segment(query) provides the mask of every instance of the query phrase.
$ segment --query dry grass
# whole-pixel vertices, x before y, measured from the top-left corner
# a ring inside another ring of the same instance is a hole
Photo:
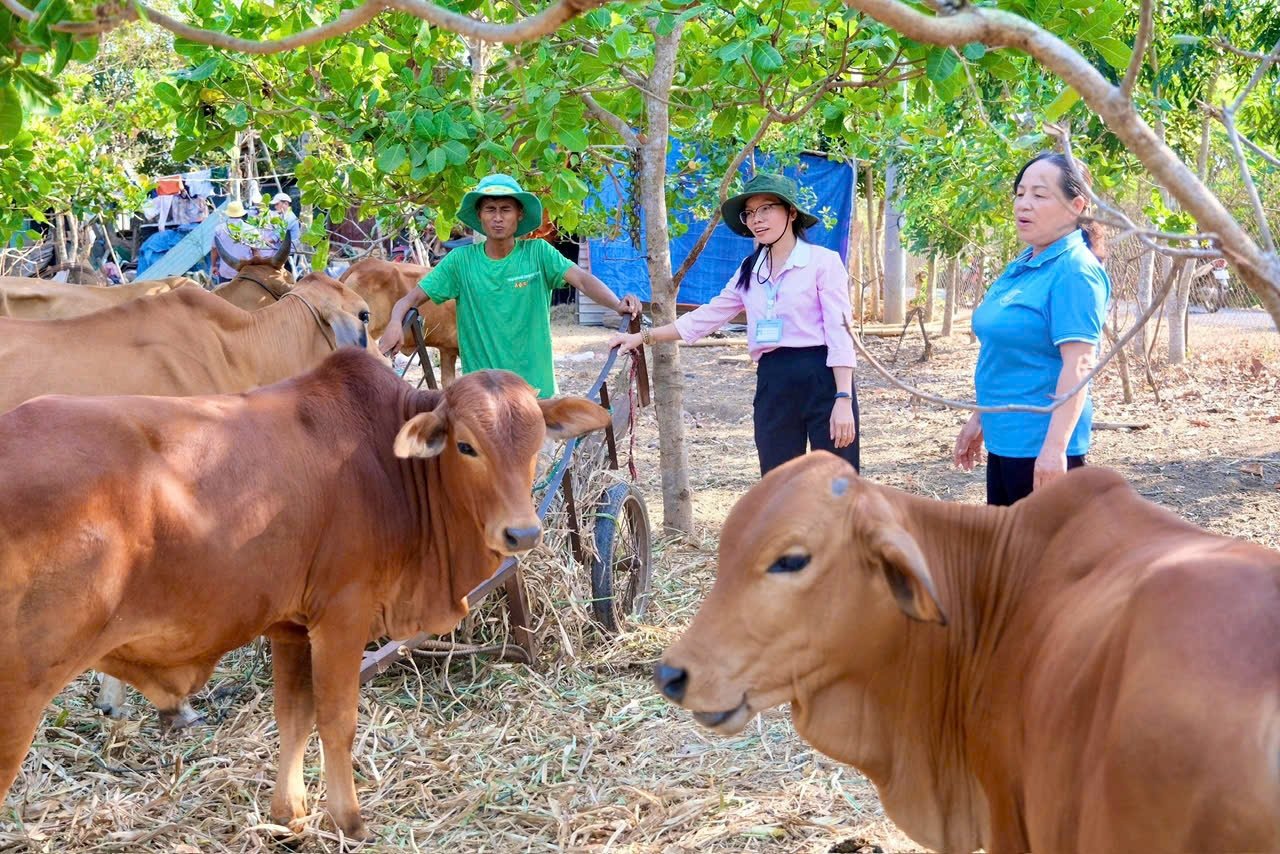
[[[354,760],[365,817],[382,838],[363,850],[487,852],[826,852],[832,850],[912,850],[914,846],[885,819],[871,786],[853,770],[818,755],[796,737],[784,709],[766,714],[735,739],[712,736],[654,694],[647,677],[651,663],[688,622],[713,576],[716,535],[730,506],[757,478],[750,423],[751,369],[730,347],[687,350],[689,449],[697,496],[697,543],[655,542],[655,594],[647,622],[610,640],[589,623],[590,587],[561,537],[528,562],[528,579],[544,650],[536,668],[493,661],[417,659],[378,678],[363,691]],[[106,721],[91,708],[88,680],[75,682],[51,707],[0,818],[0,849],[25,851],[204,852],[278,850],[267,815],[276,746],[267,662],[258,647],[230,653],[196,703],[210,723],[171,739],[161,739],[151,710],[126,723]],[[1100,434],[1093,461],[1119,467],[1149,494],[1208,527],[1280,546],[1274,519],[1280,515],[1280,427],[1266,418],[1280,410],[1280,360],[1273,333],[1229,347],[1208,347],[1184,369],[1162,371],[1166,403],[1119,406],[1115,380],[1104,376],[1098,383],[1099,419],[1149,421],[1146,432]],[[953,472],[945,462],[961,416],[911,403],[863,371],[860,377],[865,470],[876,479],[941,498],[981,501],[981,477]],[[909,379],[958,396],[970,389],[974,348],[961,336],[938,344],[934,361],[914,366],[909,344],[900,364]],[[654,419],[646,412],[639,425],[634,451],[655,530],[660,530],[661,506]],[[564,352],[601,351],[605,332],[567,325],[557,323],[557,347]],[[296,851],[338,851],[332,827],[317,806]],[[502,639],[502,609],[492,599],[469,627],[471,640]],[[563,362],[558,367],[565,391],[585,388],[596,362]],[[314,738],[306,772],[312,797],[324,794]],[[579,484],[578,496],[598,494],[609,474],[595,473]],[[1239,470],[1251,459],[1261,459],[1260,476]],[[872,343],[884,353],[896,342]]]

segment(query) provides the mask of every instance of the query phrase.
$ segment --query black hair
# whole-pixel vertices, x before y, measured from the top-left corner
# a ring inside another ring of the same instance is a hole
[[[738,273],[738,279],[735,286],[738,290],[746,291],[750,289],[752,274],[761,253],[770,247],[760,243],[747,258],[741,264]],[[791,222],[791,228],[797,240],[805,239],[806,229],[800,222],[798,214]],[[788,204],[788,212],[797,210]]]
[[[1019,171],[1013,185],[1013,191],[1015,195],[1025,173],[1033,164],[1042,161],[1048,161],[1059,169],[1059,189],[1069,201],[1080,196],[1088,203],[1090,199],[1089,189],[1093,186],[1092,176],[1086,165],[1077,160],[1067,158],[1064,154],[1045,151],[1038,154],[1026,163]],[[1101,223],[1081,219],[1076,222],[1083,234],[1085,243],[1100,261],[1106,259],[1107,254],[1105,230]]]

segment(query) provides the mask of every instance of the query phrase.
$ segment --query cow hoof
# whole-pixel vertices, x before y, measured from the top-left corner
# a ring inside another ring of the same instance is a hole
[[[358,846],[366,842],[373,841],[376,837],[367,827],[362,820],[348,827],[342,827],[342,832],[346,842],[347,847],[353,847]]]
[[[189,703],[184,703],[175,710],[161,710],[159,714],[162,732],[167,734],[176,732],[193,726],[204,721],[204,717],[193,710]]]

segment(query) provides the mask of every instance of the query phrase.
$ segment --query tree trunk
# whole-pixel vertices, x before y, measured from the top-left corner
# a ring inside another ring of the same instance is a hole
[[[1173,293],[1167,303],[1165,309],[1168,326],[1168,363],[1173,366],[1185,361],[1187,354],[1187,317],[1190,290],[1194,265],[1189,263],[1184,265]]]
[[[957,304],[958,292],[960,285],[960,265],[959,256],[953,256],[948,262],[948,284],[944,308],[941,336],[946,337],[951,336],[955,309]]]
[[[862,223],[858,216],[857,193],[857,173],[855,169],[853,201],[850,212],[851,218],[848,240],[848,266],[850,282],[850,300],[853,312],[852,322],[856,325],[860,323],[863,317]]]
[[[869,279],[868,283],[869,313],[872,320],[879,320],[879,279],[877,259],[877,244],[876,213],[873,189],[873,170],[872,165],[869,161],[865,168],[865,193],[867,217],[868,247],[868,269]]]
[[[641,147],[640,191],[644,217],[652,310],[655,325],[671,324],[676,318],[676,297],[670,253],[665,181],[670,126],[667,98],[671,89],[682,25],[666,36],[657,33],[655,20],[655,58],[645,102],[647,132]],[[663,498],[663,528],[669,534],[690,535],[693,530],[693,501],[689,477],[683,416],[684,375],[677,343],[667,342],[654,345],[653,397],[656,405]]]
[[[900,324],[904,322],[906,309],[906,261],[901,239],[900,227],[901,215],[896,206],[898,188],[896,164],[890,163],[886,169],[884,200],[886,204],[884,235],[884,322],[888,324]]]
[[[937,256],[931,253],[928,257],[925,287],[924,320],[931,323],[934,319],[934,308],[936,288],[937,266]]]
[[[1153,298],[1153,283],[1155,271],[1155,253],[1151,250],[1146,250],[1140,257],[1136,288],[1136,298],[1138,305],[1138,314],[1144,313],[1150,305]],[[1152,330],[1148,321],[1131,343],[1136,352],[1144,358],[1150,345]]]

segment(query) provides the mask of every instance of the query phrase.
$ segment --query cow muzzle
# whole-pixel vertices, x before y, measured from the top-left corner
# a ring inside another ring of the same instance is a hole
[[[732,708],[719,711],[693,711],[693,717],[700,725],[722,734],[733,734],[742,730],[754,715],[744,694],[740,702]],[[678,705],[684,706],[689,685],[689,674],[687,670],[669,665],[660,661],[654,668],[653,680],[656,688],[665,698]]]
[[[542,532],[540,524],[529,525],[506,525],[496,532],[496,536],[491,536],[491,547],[501,554],[511,556],[526,552],[534,548],[540,543]]]

